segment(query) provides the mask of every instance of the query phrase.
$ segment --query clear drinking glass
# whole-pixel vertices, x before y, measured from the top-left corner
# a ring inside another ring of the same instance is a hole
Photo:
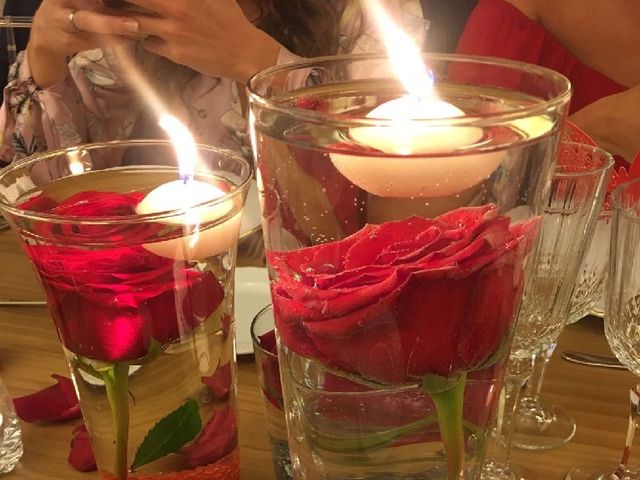
[[[352,479],[478,478],[487,433],[493,421],[506,365],[506,358],[524,283],[526,258],[541,224],[539,203],[548,190],[568,96],[567,80],[548,70],[509,61],[458,56],[428,56],[423,59],[431,69],[437,100],[427,97],[420,100],[404,92],[384,55],[349,55],[301,61],[260,72],[250,82],[252,126],[273,305],[279,344],[279,358],[294,478],[307,480]],[[417,100],[459,115],[390,119],[381,111],[404,107]]]
[[[286,424],[280,377],[275,330],[275,324],[272,305],[268,305],[255,316],[251,324],[251,334],[261,390],[263,394],[263,401],[267,428],[272,448],[272,456],[276,478],[278,480],[292,480],[292,469],[287,436]]]
[[[11,165],[0,172],[0,209],[20,238],[22,246],[39,276],[77,391],[102,479],[133,479],[163,472],[183,479],[195,474],[239,478],[236,408],[236,367],[234,343],[233,279],[239,226],[252,168],[247,161],[227,151],[203,146],[188,152],[197,165],[191,176],[179,171],[173,144],[162,141],[130,141],[87,145],[39,154]]]
[[[524,426],[538,427],[537,422],[545,419],[551,432],[557,433],[558,409],[548,412],[548,405],[540,403],[538,396],[544,373],[542,369],[532,370],[532,356],[543,350],[552,350],[563,327],[579,265],[593,234],[595,223],[603,201],[610,169],[614,159],[606,152],[590,145],[562,142],[550,193],[544,198],[542,222],[538,242],[533,252],[531,272],[525,284],[524,297],[519,315],[506,378],[506,395],[504,413],[491,456],[483,469],[482,480],[506,480],[519,479],[526,475],[520,467],[512,465],[510,461],[510,450],[515,433]],[[530,388],[524,393],[534,392],[530,397],[519,400],[520,389],[527,380]],[[569,428],[571,436],[576,425],[574,421]],[[543,412],[538,418],[538,409]]]
[[[640,179],[620,185],[613,193],[613,212],[609,266],[609,280],[606,298],[605,331],[609,345],[617,358],[636,376],[640,376],[640,252],[638,247],[640,243]],[[640,384],[630,388],[630,408],[629,423],[620,462],[617,467],[612,463],[610,467],[599,470],[581,467],[573,469],[567,476],[566,480],[632,480],[640,478],[640,472],[629,465],[636,427],[640,421]]]
[[[12,400],[1,378],[0,379],[0,474],[7,473],[13,470],[22,456],[23,452],[23,447],[21,435],[21,429]]]

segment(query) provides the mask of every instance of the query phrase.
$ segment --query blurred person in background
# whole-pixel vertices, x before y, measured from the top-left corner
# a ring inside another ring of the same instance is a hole
[[[640,20],[640,3],[636,0],[478,0],[464,28],[457,47],[459,53],[495,56],[537,64],[556,70],[569,78],[573,87],[570,120],[587,133],[603,148],[629,162],[640,152],[640,70],[640,36],[637,31]],[[425,5],[425,15],[429,18],[428,6]],[[464,16],[465,7],[457,12]],[[439,0],[422,0],[426,3]]]
[[[26,53],[20,54],[5,92],[0,124],[3,133],[0,160],[5,163],[41,151],[83,143],[120,139],[163,138],[155,113],[131,87],[127,80],[131,76],[117,52],[127,51],[171,112],[182,120],[201,142],[233,149],[249,156],[250,148],[247,127],[247,109],[243,86],[252,74],[264,68],[301,58],[344,52],[365,52],[382,50],[375,28],[359,0],[131,0],[125,8],[106,7],[102,0],[43,0],[37,12]],[[419,0],[382,0],[383,5],[400,24],[423,25]]]

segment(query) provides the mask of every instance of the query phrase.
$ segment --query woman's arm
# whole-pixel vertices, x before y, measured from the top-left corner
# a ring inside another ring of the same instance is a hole
[[[637,0],[526,0],[535,2],[539,21],[566,48],[584,63],[620,84],[629,87],[640,85],[640,4]]]
[[[591,136],[599,146],[615,155],[619,155],[631,162],[640,151],[640,114],[640,85],[620,93],[608,96],[596,101],[576,112],[570,117],[571,121]]]

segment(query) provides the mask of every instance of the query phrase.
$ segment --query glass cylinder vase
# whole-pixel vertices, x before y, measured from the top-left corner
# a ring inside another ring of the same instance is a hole
[[[194,149],[195,172],[180,175],[173,146],[165,141],[132,141],[85,145],[38,155],[11,165],[0,173],[0,209],[16,232],[41,281],[74,382],[102,479],[170,478],[239,478],[236,408],[236,368],[234,344],[233,280],[239,224],[252,171],[249,163],[229,152],[202,146]]]
[[[350,55],[308,60],[262,71],[249,82],[258,180],[293,469],[295,479],[476,479],[483,456],[485,439],[494,416],[523,285],[528,254],[535,243],[539,222],[538,201],[547,190],[571,88],[564,77],[540,67],[494,59],[457,56],[425,56],[424,61],[433,74],[433,96],[416,98],[403,90],[384,55]]]

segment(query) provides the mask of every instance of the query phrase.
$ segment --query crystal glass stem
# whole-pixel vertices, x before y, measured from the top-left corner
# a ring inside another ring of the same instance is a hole
[[[521,468],[511,464],[511,452],[522,389],[531,375],[531,363],[529,359],[510,358],[509,364],[503,388],[501,406],[497,412],[496,425],[493,434],[492,442],[488,446],[487,458],[481,473],[481,480],[521,480],[525,478]]]
[[[521,403],[522,408],[540,408],[540,394],[547,366],[552,355],[555,350],[557,344],[554,342],[549,346],[531,356],[531,374],[526,384]]]
[[[511,463],[511,450],[516,417],[516,413],[520,398],[520,393],[528,377],[526,374],[507,372],[503,389],[503,401],[496,420],[496,425],[493,435],[493,440],[489,446],[488,455],[481,474],[481,480],[513,480],[523,478],[513,470]]]

